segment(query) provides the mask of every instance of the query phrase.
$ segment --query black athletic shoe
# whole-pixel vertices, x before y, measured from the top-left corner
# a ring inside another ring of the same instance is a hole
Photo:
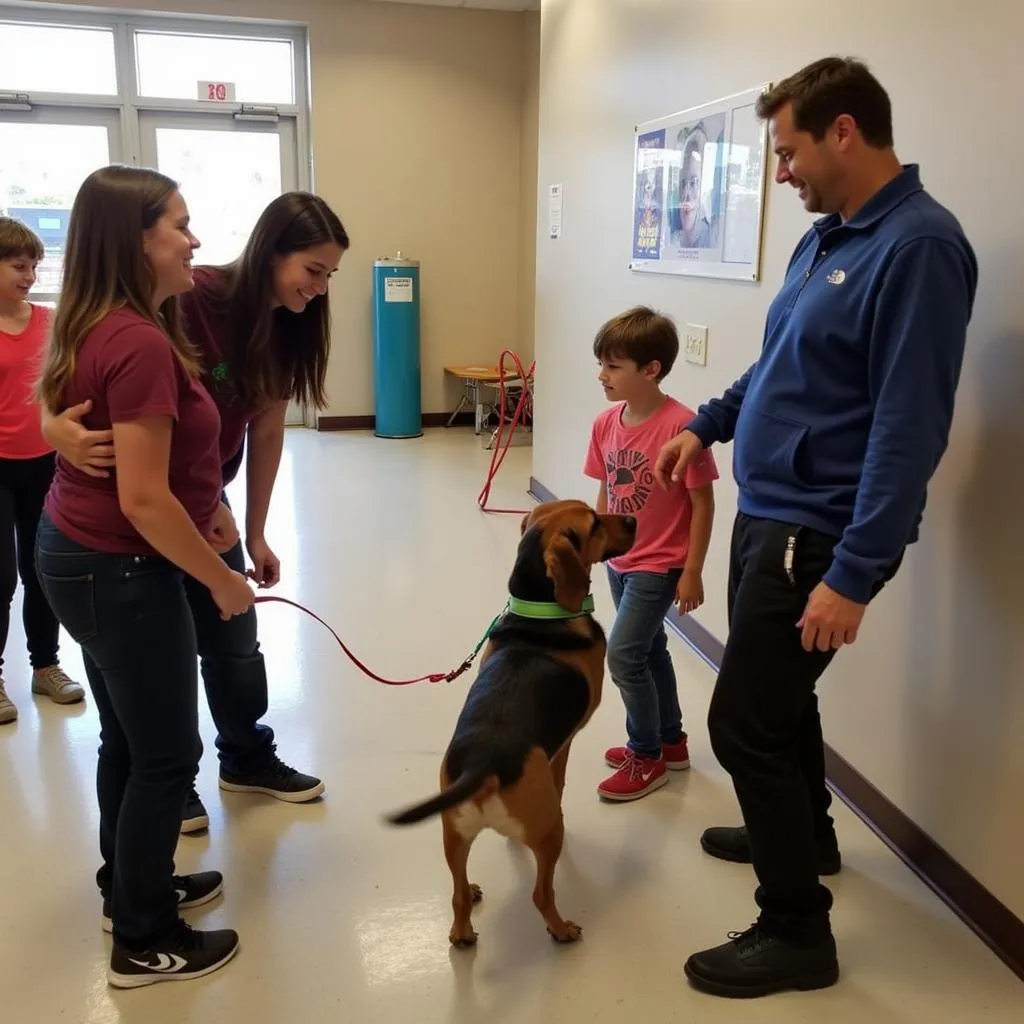
[[[180,919],[171,934],[144,951],[127,950],[115,943],[108,968],[108,983],[115,988],[135,988],[166,981],[187,981],[212,973],[228,962],[239,949],[239,936],[234,930],[200,931],[193,930]]]
[[[209,826],[209,818],[205,807],[194,786],[193,786],[186,801],[182,822],[180,830],[181,834],[191,834],[206,830]]]
[[[220,789],[230,792],[262,793],[287,802],[304,803],[319,797],[325,790],[323,782],[318,778],[301,773],[283,762],[274,754],[264,766],[245,774],[230,773],[221,768],[219,780]]]
[[[751,863],[751,853],[748,833],[745,827],[715,827],[705,830],[701,837],[701,845],[705,852],[721,860],[747,864]],[[819,850],[818,875],[836,875],[841,869],[841,858],[837,845],[829,849]]]
[[[834,939],[830,933],[811,946],[797,946],[780,938],[757,923],[744,933],[730,933],[730,941],[720,946],[694,954],[686,961],[685,972],[693,986],[712,995],[737,998],[752,998],[792,989],[809,991],[835,985],[840,974]]]
[[[206,871],[183,876],[174,876],[173,881],[177,896],[179,910],[193,908],[206,904],[218,896],[223,891],[223,876],[218,871]],[[111,905],[110,897],[104,897],[102,911],[102,929],[108,933],[112,933]]]

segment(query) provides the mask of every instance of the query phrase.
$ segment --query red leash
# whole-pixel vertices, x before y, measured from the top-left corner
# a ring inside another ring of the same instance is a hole
[[[490,467],[484,486],[476,501],[482,511],[498,514],[527,514],[528,509],[494,509],[487,506],[493,481],[511,445],[515,429],[528,409],[532,418],[532,401],[531,382],[537,363],[533,361],[527,374],[517,353],[504,349],[499,360],[499,424],[494,439],[494,447]],[[391,686],[405,686],[423,682],[450,682],[468,671],[502,615],[494,619],[472,653],[455,669],[447,673],[433,673],[411,679],[391,680],[374,673],[351,651],[333,628],[313,611],[296,601],[278,596],[257,594],[254,599],[256,604],[277,603],[288,605],[310,616],[328,631],[345,654],[361,672],[377,682]],[[502,445],[506,406],[505,363],[506,355],[513,359],[516,377],[523,382],[522,392]]]
[[[412,679],[398,680],[387,679],[374,673],[359,659],[351,651],[332,627],[315,613],[300,603],[280,596],[257,594],[254,599],[256,604],[267,603],[279,603],[289,605],[308,615],[322,625],[331,634],[342,650],[355,665],[368,677],[380,683],[391,686],[404,686],[424,682],[450,682],[459,677],[468,670],[486,641],[498,619],[496,618],[474,651],[458,668],[446,673],[433,673]]]

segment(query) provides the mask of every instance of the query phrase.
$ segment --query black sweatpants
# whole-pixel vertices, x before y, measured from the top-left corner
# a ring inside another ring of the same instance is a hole
[[[804,651],[798,626],[809,596],[831,564],[838,538],[803,527],[741,515],[736,518],[732,538],[728,596],[729,634],[709,713],[709,731],[715,755],[731,776],[749,835],[754,869],[759,883],[756,898],[764,919],[790,940],[812,942],[828,931],[831,892],[819,882],[817,868],[819,843],[827,850],[835,842],[825,775],[823,738],[815,686],[836,652]],[[899,559],[875,592],[897,572]]]

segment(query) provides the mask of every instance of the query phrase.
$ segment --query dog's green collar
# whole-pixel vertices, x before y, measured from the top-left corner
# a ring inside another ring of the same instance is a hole
[[[582,606],[579,612],[570,612],[555,602],[542,602],[528,601],[509,596],[508,611],[518,616],[532,619],[563,620],[581,617],[593,613],[595,609],[595,604],[593,595],[588,594],[585,598]]]

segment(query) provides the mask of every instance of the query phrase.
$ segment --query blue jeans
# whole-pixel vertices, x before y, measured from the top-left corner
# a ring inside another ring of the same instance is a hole
[[[101,725],[97,774],[102,864],[96,878],[103,897],[110,896],[114,939],[127,948],[145,949],[174,927],[179,915],[173,879],[174,857],[185,801],[203,749],[198,728],[196,634],[181,571],[162,558],[106,554],[89,550],[63,535],[44,514],[37,531],[36,566],[41,586],[57,618],[83,650],[85,669]]]
[[[656,758],[661,756],[662,744],[678,743],[682,736],[682,718],[673,666],[667,646],[664,620],[673,603],[681,570],[674,570],[666,574],[643,572],[618,573],[608,566],[609,583],[617,614],[608,639],[607,662],[612,679],[620,691],[626,711],[628,747],[639,755]]]
[[[264,767],[273,754],[274,732],[267,726],[258,723],[268,709],[268,687],[264,659],[258,644],[256,611],[252,607],[244,614],[223,621],[208,588],[190,577],[184,579],[185,594],[192,613],[196,631],[201,673],[212,718],[217,729],[216,743],[221,767],[230,774],[247,775]],[[230,568],[241,573],[245,572],[245,557],[240,540],[230,551],[221,556]]]

